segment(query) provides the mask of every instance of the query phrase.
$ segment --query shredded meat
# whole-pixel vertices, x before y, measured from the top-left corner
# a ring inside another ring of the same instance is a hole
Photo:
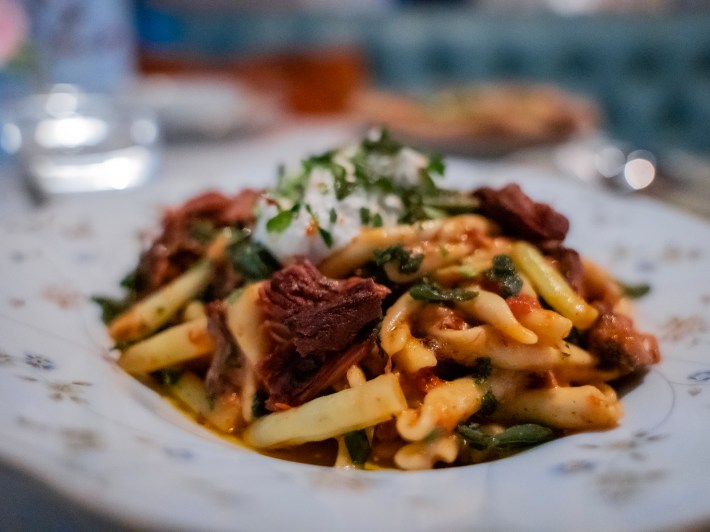
[[[633,322],[629,317],[609,311],[603,312],[596,322],[585,334],[585,342],[587,349],[599,358],[599,367],[603,369],[619,369],[624,374],[633,372],[647,367],[659,361],[660,357],[659,347],[656,339],[653,335],[641,333],[635,329]]]
[[[205,307],[207,318],[207,329],[214,346],[213,356],[207,372],[205,382],[207,390],[209,396],[214,398],[224,393],[231,393],[241,390],[245,369],[244,358],[227,326],[226,319],[226,304],[222,301],[216,300],[211,302]]]
[[[534,201],[525,194],[517,184],[510,184],[498,190],[488,187],[481,187],[472,193],[480,202],[479,208],[481,213],[497,222],[503,229],[510,236],[535,242],[548,240],[563,241],[569,229],[569,220],[547,204]]]
[[[368,354],[374,347],[374,326],[382,318],[382,301],[390,290],[370,279],[355,277],[343,280],[330,279],[324,276],[307,259],[298,259],[272,276],[261,288],[260,299],[266,318],[263,325],[272,348],[256,368],[269,393],[267,408],[274,409],[281,405],[295,406],[312,398],[344,375],[348,368]]]
[[[150,293],[173,279],[188,268],[204,254],[207,243],[196,235],[193,229],[197,221],[211,222],[216,228],[235,225],[247,226],[253,223],[254,207],[260,193],[254,190],[246,189],[231,198],[217,192],[207,192],[189,200],[177,208],[168,210],[164,213],[162,223],[162,233],[141,256],[137,272],[137,290],[142,296]]]

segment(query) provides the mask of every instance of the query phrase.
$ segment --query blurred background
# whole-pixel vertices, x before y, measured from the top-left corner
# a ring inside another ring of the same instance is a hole
[[[156,112],[163,140],[169,143],[223,138],[236,134],[255,134],[299,120],[330,117],[388,125],[416,145],[477,157],[497,157],[534,146],[553,145],[586,135],[597,153],[612,142],[618,149],[606,166],[633,150],[646,150],[650,160],[704,162],[710,154],[710,0],[78,0],[0,0],[0,104],[11,112],[21,96],[42,91],[56,83],[72,83],[84,91],[105,93]],[[707,176],[708,167],[695,165],[691,171]],[[16,150],[12,139],[4,139],[6,151]]]
[[[5,99],[27,89],[31,83],[72,82],[91,90],[114,90],[137,74],[199,74],[224,75],[282,95],[288,108],[298,112],[327,112],[344,110],[349,92],[366,84],[389,89],[422,90],[462,83],[505,80],[547,82],[593,99],[603,109],[605,125],[613,134],[649,148],[676,146],[707,152],[710,148],[710,3],[706,0],[451,0],[447,1],[399,0],[0,0],[0,39],[9,43],[0,46],[0,95]],[[10,58],[10,41],[25,40]],[[17,3],[25,12],[25,19],[12,13]]]
[[[551,83],[599,102],[606,126],[612,134],[648,148],[679,146],[701,151],[710,151],[710,3],[654,0],[491,0],[471,1],[315,0],[271,2],[146,0],[136,5],[140,71],[149,72],[221,71],[262,85],[286,86],[289,107],[298,111],[331,111],[344,106],[347,93],[361,84],[408,91],[430,89],[473,82],[520,81]],[[254,6],[271,5],[269,12],[253,11]]]

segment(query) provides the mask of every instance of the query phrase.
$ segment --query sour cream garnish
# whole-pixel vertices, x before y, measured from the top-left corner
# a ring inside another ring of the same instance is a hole
[[[402,198],[380,186],[365,186],[356,172],[365,168],[369,175],[390,181],[393,187],[417,187],[421,182],[423,172],[429,163],[429,158],[410,148],[395,150],[391,153],[368,152],[361,143],[341,149],[304,167],[300,174],[293,174],[288,178],[298,183],[298,193],[294,194],[292,190],[285,192],[278,187],[258,205],[258,214],[252,238],[264,246],[276,259],[283,263],[296,256],[304,256],[317,264],[330,254],[346,245],[365,227],[394,226],[406,210]]]

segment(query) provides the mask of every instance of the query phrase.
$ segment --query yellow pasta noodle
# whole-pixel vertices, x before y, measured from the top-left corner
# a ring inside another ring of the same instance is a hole
[[[213,401],[208,396],[203,382],[198,376],[191,372],[183,372],[176,381],[168,386],[169,393],[199,418],[204,420],[215,428],[226,433],[232,433],[241,423],[241,404],[238,396],[234,394],[222,396]]]
[[[512,256],[518,266],[530,279],[536,289],[549,304],[564,316],[571,320],[575,326],[581,329],[586,329],[596,320],[598,313],[596,309],[588,304],[585,300],[575,293],[563,277],[543,256],[534,246],[525,242],[517,242],[512,248]]]
[[[480,407],[483,394],[478,384],[472,378],[462,378],[440,384],[428,392],[420,408],[403,410],[397,417],[397,430],[405,441],[421,441],[438,429],[450,431],[460,422],[468,418],[476,412]]]
[[[618,423],[624,411],[613,389],[605,384],[579,386],[568,386],[540,389],[534,389],[522,391],[503,403],[496,415],[501,418],[516,421],[534,421],[553,428],[568,430],[586,430],[613,427]]]
[[[207,285],[212,269],[212,262],[206,258],[198,263],[182,275],[158,291],[137,303],[127,311],[119,316],[109,324],[109,333],[115,341],[120,342],[134,341],[145,337],[154,332],[169,321],[191,300]]]
[[[491,325],[507,336],[523,344],[533,344],[537,343],[538,339],[537,335],[518,321],[503,298],[497,294],[487,291],[479,290],[477,296],[471,300],[457,303],[457,306],[466,313],[483,322]]]
[[[414,300],[406,293],[387,311],[383,321],[380,333],[380,339],[383,350],[393,358],[398,367],[404,371],[412,373],[424,368],[435,366],[437,362],[436,354],[430,349],[423,345],[420,340],[412,336],[411,329],[407,319],[422,305]]]
[[[406,407],[406,401],[395,374],[385,374],[354,388],[346,389],[311,401],[301,406],[268,415],[257,419],[248,427],[244,434],[244,441],[257,448],[272,448],[295,445],[307,442],[320,441],[353,431],[375,425],[391,418]]]
[[[432,441],[420,441],[407,444],[398,450],[394,457],[394,461],[397,466],[404,470],[421,470],[430,469],[440,462],[450,464],[454,462],[458,456],[462,445],[461,440],[452,434],[449,434],[438,437]]]
[[[176,325],[130,346],[121,353],[118,364],[129,373],[147,373],[171,366],[199,357],[207,355],[213,350],[213,343],[207,332],[207,319],[203,317]]]

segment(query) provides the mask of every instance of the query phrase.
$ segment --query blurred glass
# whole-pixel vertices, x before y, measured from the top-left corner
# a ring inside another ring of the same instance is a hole
[[[20,101],[7,112],[0,139],[3,149],[14,156],[20,170],[32,189],[41,195],[106,190],[119,190],[143,184],[155,175],[159,162],[159,129],[153,113],[102,94],[83,92],[71,85],[57,85],[48,93],[30,96]]]
[[[68,83],[80,86],[89,92],[113,92],[120,89],[133,78],[136,69],[135,60],[135,33],[134,8],[132,0],[22,0],[30,26],[30,36],[34,53],[36,57],[37,75],[42,86],[60,83]]]

